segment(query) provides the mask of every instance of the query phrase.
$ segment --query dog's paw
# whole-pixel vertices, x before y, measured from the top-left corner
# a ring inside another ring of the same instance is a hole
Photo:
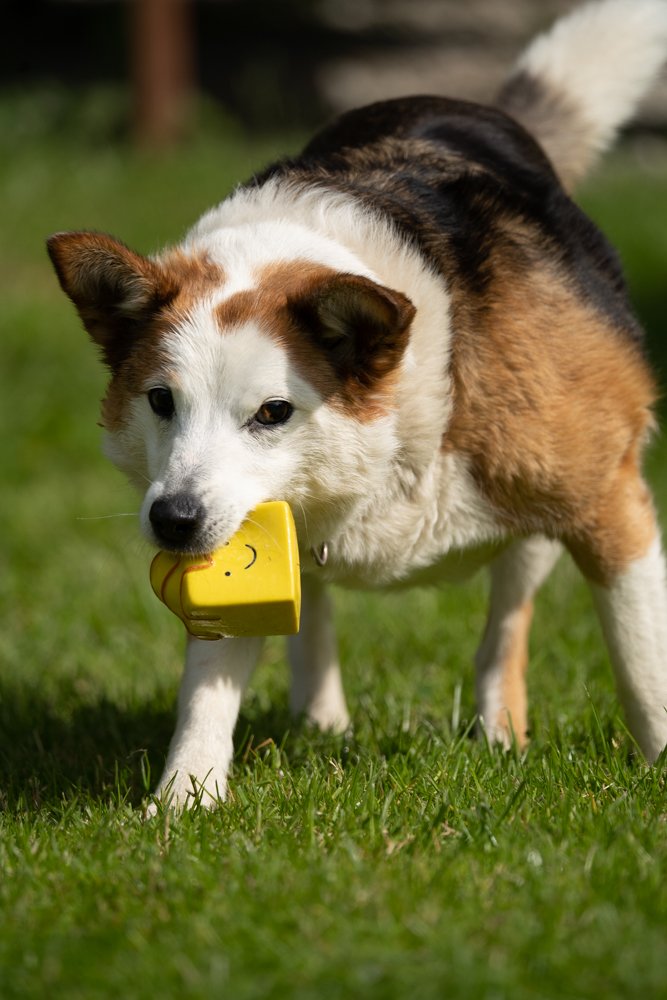
[[[351,727],[351,721],[343,691],[339,673],[337,671],[326,684],[319,685],[317,689],[310,697],[304,698],[300,692],[294,691],[291,701],[292,712],[296,715],[300,715],[310,724],[325,732],[341,735],[348,731]]]
[[[335,735],[342,735],[351,729],[351,720],[345,704],[323,704],[321,705],[311,706],[306,710],[305,718],[308,723],[315,726],[322,731],[331,733]]]
[[[216,768],[211,768],[202,778],[182,767],[179,771],[165,773],[160,781],[156,790],[144,810],[144,816],[148,818],[158,815],[167,810],[177,812],[193,809],[214,809],[224,801],[226,790],[226,780],[216,773]]]
[[[507,715],[506,719],[499,722],[494,725],[488,725],[482,718],[478,718],[476,726],[476,734],[478,738],[483,740],[490,746],[506,751],[517,749],[521,752],[527,748],[529,740],[526,729],[521,729],[518,733],[514,728],[511,717]]]
[[[337,712],[334,713],[328,712],[317,713],[307,712],[305,718],[307,723],[312,726],[315,726],[324,733],[330,733],[335,736],[342,736],[352,728],[352,723],[347,713]]]

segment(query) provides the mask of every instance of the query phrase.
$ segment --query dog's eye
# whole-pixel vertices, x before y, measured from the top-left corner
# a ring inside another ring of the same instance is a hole
[[[293,406],[287,401],[279,399],[274,399],[265,401],[255,415],[252,421],[263,426],[273,426],[285,423],[291,416],[293,412]]]
[[[175,411],[175,407],[172,392],[168,388],[162,387],[155,387],[148,392],[148,397],[149,403],[154,413],[163,419],[170,419],[173,415]]]

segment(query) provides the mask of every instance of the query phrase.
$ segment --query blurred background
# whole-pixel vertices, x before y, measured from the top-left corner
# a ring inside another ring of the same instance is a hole
[[[0,89],[17,100],[21,114],[3,121],[4,136],[17,139],[36,131],[77,129],[96,142],[131,137],[137,142],[157,145],[181,140],[204,122],[208,128],[215,117],[248,130],[268,132],[311,128],[332,114],[361,103],[409,93],[444,93],[488,101],[523,42],[573,5],[569,0],[352,0],[11,0],[2,4],[3,30],[0,39]],[[667,79],[646,101],[636,128],[662,132],[667,121]]]

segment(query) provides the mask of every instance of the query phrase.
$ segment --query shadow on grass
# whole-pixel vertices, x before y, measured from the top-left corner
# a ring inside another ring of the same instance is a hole
[[[30,811],[60,805],[78,795],[100,801],[138,805],[145,794],[147,784],[154,781],[163,761],[173,725],[173,714],[168,710],[142,704],[132,709],[122,708],[108,700],[75,706],[66,714],[36,691],[31,691],[29,701],[24,690],[3,690],[0,705],[0,763],[2,774],[0,793],[3,808],[9,811],[26,810]]]
[[[175,704],[171,707],[142,704],[127,709],[105,699],[93,704],[76,704],[66,713],[35,691],[9,687],[0,692],[0,809],[12,812],[56,808],[78,796],[99,802],[137,806],[155,786],[162,770],[175,723]],[[346,757],[342,738],[316,732],[290,717],[286,706],[278,704],[266,710],[253,710],[252,706],[240,714],[235,733],[235,770],[252,769],[257,755],[277,746],[297,766],[315,749],[327,754]]]

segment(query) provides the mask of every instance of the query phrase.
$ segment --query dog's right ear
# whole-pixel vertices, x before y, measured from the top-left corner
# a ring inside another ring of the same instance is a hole
[[[83,323],[91,337],[102,349],[104,360],[113,370],[126,354],[129,338],[136,336],[139,323],[143,323],[175,294],[176,289],[172,287],[165,274],[156,263],[131,250],[109,235],[89,232],[56,233],[47,240],[47,248],[62,288],[76,306]]]

